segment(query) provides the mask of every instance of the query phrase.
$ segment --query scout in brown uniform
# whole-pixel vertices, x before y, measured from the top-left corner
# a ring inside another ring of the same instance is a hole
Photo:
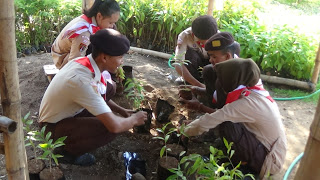
[[[240,45],[234,39],[231,33],[227,32],[219,32],[214,35],[207,41],[205,45],[205,49],[210,57],[209,61],[211,64],[205,66],[202,71],[203,75],[203,80],[206,87],[190,86],[180,86],[180,92],[182,102],[186,103],[187,107],[201,111],[206,112],[212,112],[212,109],[208,107],[217,107],[216,103],[212,103],[213,95],[215,90],[215,86],[216,74],[213,68],[215,64],[234,58],[238,58],[240,51]],[[194,95],[205,96],[200,99],[205,101],[201,104],[195,97],[191,100],[184,99],[183,93],[185,88],[190,89]]]
[[[66,25],[54,42],[52,46],[51,51],[54,63],[57,68],[60,69],[69,61],[75,58],[80,57],[84,57],[90,43],[89,36],[97,31],[97,30],[107,28],[115,28],[115,24],[118,20],[120,16],[120,8],[118,3],[114,0],[96,0],[93,5],[88,11],[84,11],[84,14],[76,18]]]
[[[134,126],[143,124],[146,119],[146,113],[141,111],[133,114],[133,111],[122,107],[118,105],[111,100],[112,82],[110,74],[104,77],[103,72],[109,72],[114,73],[123,62],[123,55],[129,50],[130,44],[128,39],[117,31],[112,29],[103,29],[90,36],[90,38],[93,48],[93,53],[85,57],[79,57],[69,62],[62,68],[49,85],[45,93],[40,106],[38,122],[43,126],[46,125],[48,131],[52,132],[52,138],[55,140],[60,137],[67,136],[62,152],[65,157],[69,157],[69,162],[81,165],[90,165],[94,163],[95,159],[89,152],[94,150],[110,142],[118,133],[126,131]]]
[[[222,108],[212,113],[207,113],[186,126],[185,133],[190,136],[196,136],[208,131],[213,128],[219,125],[220,137],[225,138],[230,142],[234,143],[232,147],[235,151],[235,153],[231,160],[233,164],[237,164],[241,161],[248,171],[255,174],[259,174],[260,178],[264,178],[268,174],[275,174],[280,171],[284,162],[286,153],[286,137],[277,104],[270,96],[268,92],[263,87],[260,77],[260,71],[257,65],[250,59],[233,59],[216,64],[214,67],[217,76],[216,85],[218,101],[223,104]]]
[[[204,87],[203,83],[202,85],[201,73],[199,73],[199,67],[203,67],[209,63],[209,58],[206,51],[204,47],[205,42],[213,35],[217,33],[218,29],[216,21],[213,17],[208,15],[203,15],[205,16],[200,16],[195,19],[192,23],[192,27],[188,28],[179,34],[177,41],[177,45],[175,51],[175,59],[177,62],[181,62],[181,60],[187,60],[191,62],[186,65],[175,65],[175,68],[178,74],[183,76],[183,79],[190,84],[195,86]]]

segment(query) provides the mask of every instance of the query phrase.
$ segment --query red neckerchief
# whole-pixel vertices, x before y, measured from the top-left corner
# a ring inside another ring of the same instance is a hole
[[[247,96],[252,93],[251,92],[250,90],[252,90],[256,92],[261,95],[262,95],[268,99],[272,102],[274,102],[274,101],[267,91],[264,89],[262,84],[259,84],[252,87],[244,87],[244,86],[233,91],[228,93],[226,101],[225,105],[226,104],[231,103],[239,99],[241,95]]]
[[[69,28],[65,33],[63,37],[68,37],[68,39],[70,39],[74,38],[78,36],[82,33],[89,30],[90,34],[95,34],[100,28],[92,23],[92,19],[87,17],[87,16],[83,14],[81,17],[83,19],[87,22],[79,22]]]
[[[200,47],[204,48],[206,46],[199,41],[196,41],[196,42]],[[192,35],[194,39],[195,37],[194,33],[193,32]]]
[[[78,59],[74,61],[78,63],[79,63],[84,66],[88,68],[93,74],[94,72],[94,70],[88,57],[83,57]],[[103,83],[106,87],[107,85],[101,73],[101,80],[100,78],[101,83]],[[104,98],[105,100],[106,98],[106,92]]]

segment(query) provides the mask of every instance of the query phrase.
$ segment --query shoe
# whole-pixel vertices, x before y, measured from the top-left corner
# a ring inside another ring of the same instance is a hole
[[[91,154],[90,153],[86,153],[76,158],[73,164],[83,166],[89,166],[93,165],[96,161],[95,157]]]

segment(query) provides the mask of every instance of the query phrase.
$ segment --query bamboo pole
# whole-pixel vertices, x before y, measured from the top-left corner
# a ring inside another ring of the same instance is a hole
[[[155,51],[151,50],[145,49],[134,47],[130,47],[130,51],[131,50],[135,52],[139,52],[138,53],[150,55],[155,56],[166,59],[169,59],[172,55],[165,53]]]
[[[315,85],[312,83],[301,81],[290,79],[273,76],[261,75],[261,79],[265,82],[269,82],[270,83],[286,85],[303,89],[310,91],[314,91],[315,89]],[[159,52],[151,50],[134,47],[130,47],[130,50],[143,54],[151,55],[154,56],[166,59],[168,60],[168,59],[173,56],[170,54]]]
[[[208,8],[207,15],[213,16],[214,5],[214,1],[216,0],[208,0]]]
[[[310,128],[310,132],[306,147],[305,148],[304,156],[302,158],[298,169],[294,179],[296,180],[315,179],[313,180],[320,179],[320,155],[319,151],[320,147],[320,99],[319,99],[317,108],[315,116],[312,124]]]
[[[87,10],[91,8],[95,0],[82,0],[82,8],[83,10]]]
[[[311,81],[313,84],[317,84],[319,72],[320,70],[320,42],[319,44],[318,50],[317,52],[315,62],[315,66],[313,71],[313,75],[312,76]]]
[[[14,0],[0,0],[0,29],[3,31],[0,31],[0,88],[1,102],[3,110],[3,115],[17,122],[17,128],[15,132],[11,134],[3,133],[5,154],[6,168],[8,175],[8,180],[20,180],[29,179],[25,147],[24,144],[24,136],[22,127],[20,103],[21,103],[21,97],[19,87],[18,73],[16,53],[15,34],[15,27]]]

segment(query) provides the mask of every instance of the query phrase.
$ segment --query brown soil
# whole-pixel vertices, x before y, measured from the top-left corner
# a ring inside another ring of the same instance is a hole
[[[163,145],[159,140],[151,139],[158,134],[155,128],[163,126],[152,119],[150,134],[141,134],[135,133],[131,130],[121,134],[111,143],[92,152],[98,161],[90,167],[83,167],[67,164],[59,164],[66,178],[75,180],[82,179],[125,179],[125,168],[122,153],[126,151],[135,152],[141,155],[146,162],[147,174],[146,179],[156,179],[156,168],[160,150]],[[178,90],[176,85],[168,80],[167,77],[171,70],[168,66],[166,60],[134,53],[125,56],[125,65],[129,65],[133,66],[133,73],[136,78],[143,81],[146,91],[145,95],[151,106],[154,110],[158,98],[165,100],[175,107],[175,111],[169,117],[175,126],[180,119],[192,120],[201,114],[184,108],[178,101]],[[316,104],[298,101],[277,101],[286,130],[288,142],[288,150],[285,164],[283,169],[280,174],[276,175],[273,179],[282,179],[283,175],[290,164],[304,149],[309,133],[309,128],[315,113]],[[31,118],[36,122],[39,108],[42,97],[49,83],[46,78],[43,71],[42,66],[46,64],[52,64],[52,60],[50,54],[45,53],[24,57],[18,59],[20,89],[21,93],[21,110],[22,116],[31,111]],[[196,152],[200,154],[208,154],[211,143],[204,143],[200,141],[189,142],[188,149],[189,152]],[[0,156],[0,179],[7,179],[4,156]],[[120,105],[129,108],[128,100],[127,100],[124,95],[113,98]],[[28,158],[32,157],[33,153],[28,146],[27,151]],[[36,128],[38,128],[37,123],[34,123]],[[150,108],[147,104],[145,108]]]
[[[50,168],[46,168],[40,172],[40,180],[64,180],[65,178],[62,171],[57,167],[52,167],[50,171]]]

